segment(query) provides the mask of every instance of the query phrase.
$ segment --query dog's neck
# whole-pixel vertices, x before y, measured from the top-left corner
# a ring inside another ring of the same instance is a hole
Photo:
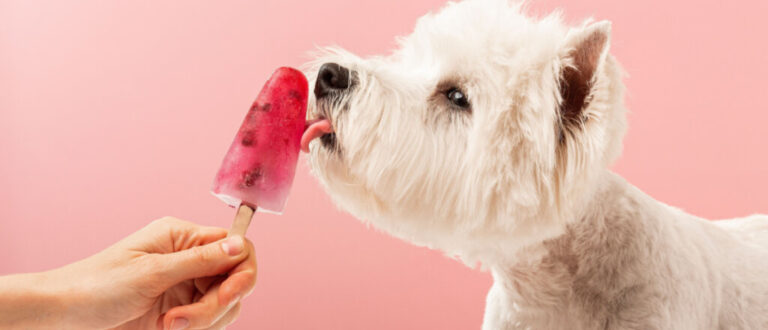
[[[648,203],[657,203],[613,173],[607,173],[582,217],[571,221],[563,235],[522,249],[505,263],[491,266],[497,291],[502,292],[501,297],[492,297],[507,300],[502,303],[514,309],[533,311],[537,313],[584,313],[603,314],[619,300],[641,281],[631,273],[643,267],[641,259],[637,258],[637,249],[654,249],[649,240],[660,225],[647,210],[659,210],[658,207],[647,207]],[[531,317],[552,317],[539,314]]]

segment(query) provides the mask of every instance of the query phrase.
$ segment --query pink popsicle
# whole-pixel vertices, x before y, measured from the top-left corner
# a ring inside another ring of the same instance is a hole
[[[308,92],[308,82],[301,72],[293,68],[283,67],[276,70],[264,86],[245,118],[219,169],[214,181],[212,193],[232,207],[247,206],[253,210],[281,213],[293,181],[300,148],[300,141],[304,130]]]

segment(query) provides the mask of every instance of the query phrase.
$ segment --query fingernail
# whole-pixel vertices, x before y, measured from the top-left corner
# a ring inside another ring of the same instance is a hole
[[[189,321],[185,318],[175,318],[171,323],[170,329],[173,330],[180,330],[185,329],[189,327]]]
[[[235,256],[239,254],[243,251],[244,245],[243,238],[240,236],[232,236],[226,240],[221,244],[222,248],[227,254],[231,256]]]

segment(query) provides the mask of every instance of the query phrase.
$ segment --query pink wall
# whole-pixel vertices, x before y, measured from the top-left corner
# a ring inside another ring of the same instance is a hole
[[[42,270],[68,263],[94,253],[160,216],[171,215],[211,225],[228,226],[234,213],[208,193],[212,177],[245,111],[270,72],[279,65],[299,65],[313,46],[337,43],[363,55],[383,52],[393,46],[393,36],[408,33],[417,17],[440,6],[441,0],[351,1],[334,0],[234,1],[72,1],[0,0],[0,186],[0,274]],[[531,6],[538,12],[564,6],[571,22],[590,15],[614,21],[613,51],[629,73],[630,130],[617,171],[655,197],[699,215],[716,218],[768,211],[768,155],[766,151],[768,109],[767,1],[678,1],[542,0]],[[489,277],[424,248],[417,248],[368,229],[349,216],[337,211],[312,177],[302,159],[285,216],[258,215],[248,235],[257,246],[260,268],[258,290],[245,302],[242,318],[232,329],[479,329]]]

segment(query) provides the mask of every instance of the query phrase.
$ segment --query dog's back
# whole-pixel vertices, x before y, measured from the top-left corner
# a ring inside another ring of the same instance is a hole
[[[730,232],[740,238],[743,242],[751,244],[764,249],[768,249],[768,215],[753,215],[748,217],[716,221],[714,223],[720,227]]]
[[[765,299],[768,295],[768,285],[765,281],[768,276],[768,215],[754,215],[748,217],[707,222],[713,225],[714,229],[722,229],[728,234],[716,233],[720,230],[710,231],[710,237],[713,245],[717,246],[721,255],[720,265],[715,269],[721,269],[717,276],[721,278],[721,305],[719,318],[722,329],[765,329],[768,325],[768,307],[765,303]]]

